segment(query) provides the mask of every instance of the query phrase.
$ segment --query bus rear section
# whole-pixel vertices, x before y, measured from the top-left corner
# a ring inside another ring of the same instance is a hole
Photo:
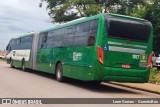
[[[104,36],[100,36],[98,43],[97,50],[97,60],[98,58],[96,70],[97,75],[95,75],[95,79],[103,81],[107,81],[128,82],[138,82],[142,83],[147,82],[149,78],[151,57],[150,56],[152,49],[152,27],[151,23],[145,20],[135,18],[126,16],[111,15],[107,14],[109,15],[104,15],[105,21],[104,20],[103,30],[100,34]]]

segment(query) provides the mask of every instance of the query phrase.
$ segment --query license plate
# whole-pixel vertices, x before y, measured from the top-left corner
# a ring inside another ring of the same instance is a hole
[[[122,68],[130,68],[130,64],[122,64]]]

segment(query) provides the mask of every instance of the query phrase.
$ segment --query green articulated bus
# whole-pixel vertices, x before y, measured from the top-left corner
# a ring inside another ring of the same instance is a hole
[[[143,83],[148,81],[150,72],[150,67],[149,67],[151,60],[150,58],[152,50],[152,34],[153,30],[152,25],[149,21],[133,17],[115,14],[107,13],[109,14],[99,14],[95,16],[81,18],[77,20],[72,21],[37,33],[33,33],[27,34],[17,38],[11,40],[7,46],[7,50],[9,53],[7,56],[8,61],[12,67],[20,67],[24,70],[27,68],[39,71],[55,74],[58,81],[64,81],[64,77],[67,77],[85,81],[95,81],[99,82],[104,81],[130,82],[138,82]]]

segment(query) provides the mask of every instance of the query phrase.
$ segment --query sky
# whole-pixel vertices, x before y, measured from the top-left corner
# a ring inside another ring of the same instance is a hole
[[[45,5],[44,3],[42,8],[39,7],[39,4],[41,0],[1,0],[0,3],[0,50],[4,50],[6,46],[11,38],[14,38],[32,31],[34,32],[38,32],[52,27],[55,26],[54,24],[50,22],[51,20],[46,9],[46,3]]]

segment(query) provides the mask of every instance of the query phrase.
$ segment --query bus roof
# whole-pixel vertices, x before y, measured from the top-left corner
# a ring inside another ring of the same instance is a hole
[[[25,34],[18,37],[19,38],[27,36],[31,36],[35,34],[35,32],[32,32]]]
[[[102,15],[104,14],[99,14],[94,16],[88,17],[83,17],[72,21],[66,22],[68,23],[61,24],[57,26],[50,28],[39,32],[42,33],[47,32],[53,30],[65,27],[72,25],[73,25],[87,21],[97,19],[104,16]]]
[[[106,15],[115,17],[119,17],[133,20],[140,21],[148,22],[148,21],[143,19],[130,16],[123,15],[110,13],[101,13],[99,14],[94,16],[88,17],[83,17],[69,22],[62,24],[56,26],[42,31],[39,32],[42,33],[47,32],[53,30],[54,30],[65,27],[76,24],[91,20],[101,18],[103,18],[105,14]]]
[[[107,15],[116,17],[120,17],[134,20],[141,21],[147,21],[147,20],[135,17],[124,15],[111,13],[107,13],[103,15]]]
[[[15,38],[10,39],[13,40],[15,39],[24,37],[28,36],[32,36],[36,33],[34,32],[29,32],[31,33],[24,34],[19,36]]]

